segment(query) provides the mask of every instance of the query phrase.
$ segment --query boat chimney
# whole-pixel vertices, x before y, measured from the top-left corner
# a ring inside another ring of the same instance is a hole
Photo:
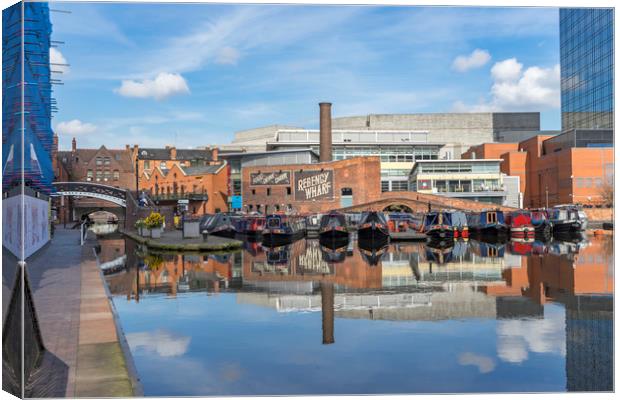
[[[320,111],[320,162],[328,162],[332,161],[332,139],[331,116],[331,103],[325,102],[319,103]]]

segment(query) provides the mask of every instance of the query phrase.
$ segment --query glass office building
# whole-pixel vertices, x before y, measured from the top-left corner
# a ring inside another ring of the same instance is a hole
[[[560,49],[562,130],[577,129],[613,129],[613,68],[614,64],[613,37],[613,9],[595,8],[568,9],[560,9]]]

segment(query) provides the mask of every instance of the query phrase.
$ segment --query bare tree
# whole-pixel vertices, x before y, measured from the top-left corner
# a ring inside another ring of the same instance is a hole
[[[602,199],[604,205],[606,206],[613,207],[614,199],[614,189],[613,182],[609,180],[605,180],[605,181],[601,187],[600,192]]]

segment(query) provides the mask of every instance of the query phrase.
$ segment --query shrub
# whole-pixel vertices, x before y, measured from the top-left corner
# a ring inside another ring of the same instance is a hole
[[[145,228],[146,226],[145,220],[143,219],[139,219],[135,222],[134,227],[137,229],[141,228]]]
[[[163,226],[164,219],[162,215],[161,214],[156,212],[152,212],[144,221],[146,225],[149,229],[158,228]]]

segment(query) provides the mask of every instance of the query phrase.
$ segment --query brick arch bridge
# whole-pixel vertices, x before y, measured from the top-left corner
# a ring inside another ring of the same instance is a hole
[[[382,211],[391,206],[404,206],[408,207],[415,212],[426,212],[430,203],[431,209],[435,210],[442,209],[453,209],[467,211],[481,211],[485,209],[498,209],[506,211],[514,210],[514,208],[496,205],[496,204],[460,199],[450,198],[442,196],[436,195],[413,192],[383,192],[378,200],[339,209],[339,211],[346,212],[355,212],[371,210],[378,211]]]

